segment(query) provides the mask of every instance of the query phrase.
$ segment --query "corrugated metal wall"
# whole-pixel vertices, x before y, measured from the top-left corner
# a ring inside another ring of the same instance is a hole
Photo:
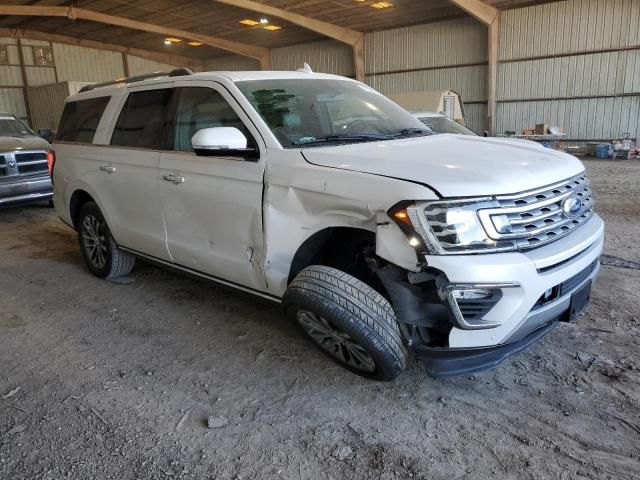
[[[117,78],[124,76],[124,68],[121,54],[117,52],[107,51],[54,43],[53,46],[54,55],[59,81],[72,81],[95,82],[104,81]]]
[[[353,55],[351,46],[332,40],[314,42],[305,44],[273,49],[271,54],[272,62],[272,66],[274,70],[295,70],[302,67],[305,62],[309,64],[314,71],[324,73],[331,73],[349,77],[355,76],[354,68]]]
[[[260,66],[259,61],[251,58],[235,55],[219,57],[204,61],[204,71],[247,71],[260,70]]]
[[[14,113],[26,120],[27,115],[25,106],[24,95],[22,87],[22,75],[20,65],[19,52],[15,39],[5,38],[0,38],[0,44],[7,45],[7,49],[9,65],[0,65],[0,113]]]
[[[452,89],[460,93],[466,106],[465,111],[468,126],[478,132],[483,131],[486,112],[486,99],[487,53],[486,28],[475,20],[468,18],[402,28],[368,34],[365,36],[366,82],[383,93],[393,93],[429,90]]]
[[[22,51],[24,59],[26,78],[28,87],[47,85],[68,81],[74,86],[76,81],[81,83],[106,81],[121,77],[125,73],[122,53],[28,39],[22,40]],[[0,65],[0,112],[12,112],[28,121],[25,100],[24,85],[17,40],[12,38],[0,38],[0,44],[7,45],[9,65]],[[176,67],[128,55],[127,60],[130,74],[133,75],[175,68]],[[32,46],[51,46],[53,50],[54,66],[36,66]]]
[[[154,72],[161,71],[169,71],[177,67],[167,64],[153,61],[130,55],[127,55],[127,62],[129,71],[129,75],[137,75]]]
[[[569,139],[602,140],[617,138],[628,132],[635,138],[640,137],[640,18],[640,0],[569,0],[503,12],[499,58],[497,132],[533,127],[537,123],[548,123],[563,128]]]

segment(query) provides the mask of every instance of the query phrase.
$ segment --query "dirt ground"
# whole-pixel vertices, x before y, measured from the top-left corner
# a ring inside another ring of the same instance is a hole
[[[283,317],[278,306],[138,263],[129,285],[110,283],[91,276],[82,262],[74,233],[46,207],[21,207],[0,212],[0,479],[251,479],[255,478],[312,479],[484,479],[488,478],[557,479],[640,479],[640,268],[606,256],[588,311],[575,325],[564,324],[532,348],[489,372],[447,380],[433,380],[415,359],[394,383],[364,381],[335,365],[315,349]],[[596,195],[596,207],[607,223],[606,255],[639,262],[640,256],[640,162],[585,161]],[[217,428],[206,428],[210,415]]]

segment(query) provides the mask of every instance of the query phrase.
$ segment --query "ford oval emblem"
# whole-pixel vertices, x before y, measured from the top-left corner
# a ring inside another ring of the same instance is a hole
[[[564,214],[568,217],[572,218],[577,216],[581,211],[583,204],[581,200],[575,196],[570,196],[563,201],[561,205],[562,210]]]

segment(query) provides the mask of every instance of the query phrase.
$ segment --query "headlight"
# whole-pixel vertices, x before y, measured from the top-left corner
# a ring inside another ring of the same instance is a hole
[[[411,244],[416,235],[420,238],[420,245],[430,253],[442,255],[448,254],[483,253],[511,251],[516,250],[516,242],[511,240],[503,240],[497,241],[489,238],[478,217],[478,210],[485,208],[494,208],[499,207],[498,202],[489,198],[482,198],[464,201],[440,201],[411,204],[400,208],[394,207],[389,213],[404,231]],[[403,211],[408,219],[402,222]],[[407,230],[410,225],[411,231]]]

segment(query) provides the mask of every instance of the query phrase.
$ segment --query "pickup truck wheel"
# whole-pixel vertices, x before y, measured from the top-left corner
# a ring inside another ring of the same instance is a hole
[[[344,367],[361,376],[373,379],[387,381],[394,379],[406,366],[407,354],[392,307],[385,298],[369,286],[352,276],[334,268],[323,266],[310,266],[301,271],[289,286],[283,298],[285,312],[322,351]]]
[[[93,202],[87,202],[80,209],[77,224],[79,241],[83,258],[92,273],[101,278],[114,278],[126,275],[131,272],[135,262],[135,257],[119,249],[110,232],[107,224],[97,205]]]

